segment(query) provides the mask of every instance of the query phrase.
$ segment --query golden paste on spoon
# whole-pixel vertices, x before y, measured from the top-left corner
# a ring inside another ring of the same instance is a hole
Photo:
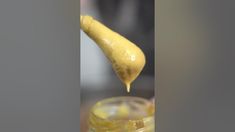
[[[126,86],[128,92],[130,92],[130,87],[131,83],[135,80],[142,70],[145,64],[145,56],[141,49],[124,37],[105,26],[101,23],[89,16],[80,16],[80,24],[82,29],[90,38],[96,42],[96,43],[102,50],[106,56],[110,61],[112,64],[112,66],[117,75],[120,79]]]

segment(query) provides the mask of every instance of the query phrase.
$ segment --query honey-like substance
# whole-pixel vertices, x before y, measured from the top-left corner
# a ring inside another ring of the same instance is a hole
[[[89,118],[89,132],[154,132],[154,108],[151,103],[147,100],[141,98],[135,97],[113,97],[115,98],[111,98],[100,101],[95,105],[94,106],[91,110]]]
[[[102,50],[111,63],[113,68],[117,75],[120,79],[126,86],[127,91],[130,92],[130,87],[131,83],[135,80],[142,70],[145,64],[145,56],[141,49],[124,37],[108,28],[101,23],[89,16],[80,16],[80,22],[81,28],[90,38],[96,42],[96,43]]]

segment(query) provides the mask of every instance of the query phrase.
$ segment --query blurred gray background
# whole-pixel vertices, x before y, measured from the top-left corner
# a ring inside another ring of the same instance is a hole
[[[78,47],[79,41],[79,0],[1,0],[0,3],[0,132],[79,132],[79,51]]]
[[[235,10],[233,1],[223,0],[224,1],[212,0],[156,0],[156,69],[158,97],[158,111],[157,115],[158,131],[163,132],[234,132],[235,114],[234,115],[235,107],[235,76],[235,51],[235,40],[234,42],[235,34],[235,18],[234,14]]]

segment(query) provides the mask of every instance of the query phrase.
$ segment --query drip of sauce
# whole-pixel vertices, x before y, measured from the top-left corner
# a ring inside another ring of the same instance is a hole
[[[145,64],[145,56],[141,49],[127,39],[105,26],[101,23],[94,19],[90,16],[80,16],[80,21],[81,29],[99,46],[104,53],[105,55],[111,63],[113,69],[122,82],[126,85],[127,92],[130,92],[131,84],[138,76],[142,70]]]

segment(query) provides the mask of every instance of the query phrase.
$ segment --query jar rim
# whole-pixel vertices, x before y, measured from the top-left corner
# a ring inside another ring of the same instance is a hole
[[[144,98],[140,97],[132,96],[116,96],[118,97],[113,97],[107,98],[97,102],[97,103],[92,107],[90,112],[92,115],[93,116],[99,120],[103,121],[118,122],[123,120],[119,119],[105,119],[99,116],[94,113],[95,108],[99,107],[102,104],[106,103],[111,102],[115,99],[116,100],[125,100],[130,99],[134,101],[135,100],[136,102],[136,100],[146,103],[147,106],[147,104],[152,105],[152,103],[148,100]],[[145,116],[144,116],[140,119],[128,119],[128,121],[136,121],[145,119],[152,118],[154,115],[154,110],[153,112]]]

